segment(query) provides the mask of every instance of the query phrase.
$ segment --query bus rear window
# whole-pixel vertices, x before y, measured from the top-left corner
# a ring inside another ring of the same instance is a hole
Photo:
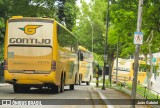
[[[18,72],[27,70],[32,70],[36,71],[47,72],[51,71],[51,66],[52,52],[52,48],[50,47],[32,47],[26,46],[28,47],[24,46],[26,47],[20,46],[9,46],[8,49],[8,68],[9,72],[14,72],[14,71]]]

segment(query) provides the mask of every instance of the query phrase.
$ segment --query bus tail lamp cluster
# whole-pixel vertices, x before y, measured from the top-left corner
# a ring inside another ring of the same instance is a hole
[[[56,61],[52,61],[51,68],[52,71],[55,71],[56,69]]]
[[[4,70],[8,70],[8,64],[6,58],[4,61]]]

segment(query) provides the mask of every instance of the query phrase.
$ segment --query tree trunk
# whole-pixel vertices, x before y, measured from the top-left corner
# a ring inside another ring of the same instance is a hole
[[[149,44],[149,50],[150,64],[150,70],[147,75],[148,76],[147,79],[148,77],[148,82],[147,86],[150,90],[151,88],[152,84],[151,86],[151,81],[153,70],[153,64],[152,60],[153,56],[151,50],[151,44]]]
[[[143,54],[145,58],[146,65],[147,65],[148,57],[147,59],[147,54]]]

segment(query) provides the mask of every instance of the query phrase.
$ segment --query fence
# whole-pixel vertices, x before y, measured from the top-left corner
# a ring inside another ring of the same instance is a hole
[[[141,84],[137,83],[137,94],[138,94],[144,98],[147,99],[160,99],[160,93],[154,90],[150,89],[145,86]],[[112,81],[117,83],[118,84],[118,86],[128,88],[126,89],[132,90],[132,84],[130,83],[127,82],[131,82],[131,79],[130,81],[128,77],[121,76],[117,76],[117,82],[116,81],[116,76],[114,75],[112,75]]]

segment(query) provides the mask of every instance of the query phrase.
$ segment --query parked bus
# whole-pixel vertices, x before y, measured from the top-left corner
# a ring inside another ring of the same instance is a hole
[[[149,66],[150,65],[146,64],[146,62],[142,60],[139,60],[139,66],[137,78],[137,82],[140,84],[146,84],[147,82],[147,72],[149,72],[149,68],[148,68]],[[131,67],[129,76],[131,80],[133,79],[134,75],[134,59],[131,64]]]
[[[131,65],[133,60],[131,59],[124,59],[118,58],[118,76],[122,77],[120,76],[124,77],[122,76],[129,77],[129,74],[131,69]],[[117,68],[116,64],[117,66],[116,62],[117,62],[115,58],[113,68],[113,75],[116,75],[116,69],[117,71],[116,67]]]
[[[81,46],[79,46],[79,58],[80,56],[79,61],[79,85],[82,83],[86,83],[86,85],[90,85],[91,80],[92,82],[93,76],[93,68],[94,70],[93,62],[94,58],[93,60],[93,53],[89,51],[85,48]]]
[[[157,67],[156,71],[157,70],[155,74],[155,77],[160,77],[160,58],[158,56],[156,59],[156,63],[155,64]]]
[[[119,58],[118,61],[118,80],[121,81],[125,81],[123,80],[130,82],[132,81],[134,72],[134,60],[132,59],[123,59]],[[150,71],[148,70],[147,69],[149,65],[146,65],[146,62],[141,60],[139,60],[139,68],[138,75],[137,79],[138,83],[142,84],[146,83],[147,79],[147,71]],[[114,78],[113,79],[117,78],[116,77],[116,59],[114,62],[112,74]]]
[[[48,87],[52,91],[58,93],[64,91],[64,86],[68,84],[73,91],[76,80],[78,73],[78,45],[77,38],[68,30],[54,19],[44,18],[25,17],[19,16],[14,16],[8,20],[7,23],[4,48],[4,69],[5,81],[13,85],[14,92],[24,92],[28,91],[32,87],[40,88],[44,87]]]

